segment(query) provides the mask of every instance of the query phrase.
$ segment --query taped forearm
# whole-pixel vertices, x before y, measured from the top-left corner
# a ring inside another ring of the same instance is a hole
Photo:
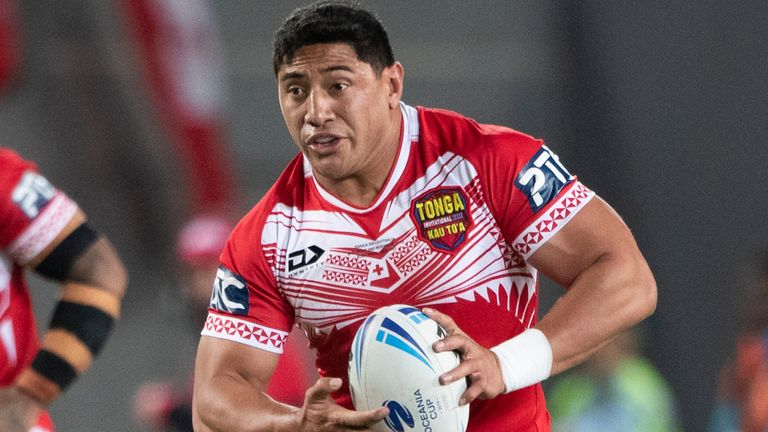
[[[50,403],[78,376],[90,367],[94,358],[101,350],[109,336],[115,321],[119,316],[121,298],[114,294],[85,284],[67,283],[64,287],[62,297],[54,312],[48,332],[44,336],[40,350],[31,365],[20,374],[15,383],[23,390],[43,404]]]

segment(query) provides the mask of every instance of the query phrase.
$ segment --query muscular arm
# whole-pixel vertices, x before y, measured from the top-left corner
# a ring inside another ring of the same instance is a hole
[[[369,426],[383,419],[390,412],[384,407],[369,411],[350,411],[336,404],[329,395],[340,388],[342,381],[338,378],[320,378],[306,393],[303,407],[299,408],[277,402],[264,393],[277,364],[279,355],[225,340],[203,336],[199,345],[195,371],[195,383],[193,403],[193,423],[197,432],[225,431],[229,432],[298,431],[372,431]]]
[[[456,350],[461,353],[462,361],[460,365],[440,377],[440,383],[445,384],[469,377],[469,388],[462,394],[460,403],[468,403],[477,398],[486,399],[531,385],[580,363],[623,331],[650,315],[656,306],[656,287],[654,279],[629,230],[619,217],[605,202],[595,197],[556,234],[530,257],[529,262],[540,271],[567,289],[566,294],[561,297],[537,325],[535,330],[527,330],[521,334],[490,349],[479,345],[456,325],[452,318],[431,308],[425,308],[424,312],[443,326],[450,336],[434,344],[433,349],[437,352]]]
[[[595,197],[557,234],[532,255],[529,262],[547,276],[567,289],[566,294],[562,296],[536,326],[547,336],[553,352],[552,374],[558,373],[578,364],[611,340],[622,331],[636,324],[651,314],[655,308],[657,299],[656,285],[652,274],[627,227],[620,218],[604,201]]]
[[[193,409],[193,422],[197,431],[249,431],[298,430],[299,409],[273,400],[265,393],[270,378],[277,364],[280,355],[226,340],[203,336],[199,344],[195,369]]]

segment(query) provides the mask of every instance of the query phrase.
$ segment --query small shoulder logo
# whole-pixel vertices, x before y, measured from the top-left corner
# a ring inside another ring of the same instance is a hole
[[[574,178],[560,162],[556,154],[543,145],[539,150],[522,169],[515,182],[515,186],[525,194],[528,199],[529,205],[534,212],[536,212],[554,199],[563,188],[567,184]]]
[[[454,251],[466,240],[466,236],[473,223],[469,209],[470,203],[463,189],[456,187],[447,187],[428,191],[412,201],[411,216],[416,226],[419,237],[437,251],[450,252]]]
[[[288,256],[288,271],[291,272],[307,266],[313,264],[318,261],[325,252],[325,250],[316,245],[312,245],[307,248],[292,252]]]
[[[48,181],[45,177],[32,171],[26,171],[22,176],[12,193],[12,200],[30,220],[35,218],[47,203],[54,197],[56,190]]]
[[[385,423],[390,430],[397,432],[404,432],[406,424],[410,428],[414,428],[415,422],[413,416],[407,408],[395,401],[391,401],[387,400],[381,405],[389,408],[390,412],[385,419]]]
[[[244,279],[224,266],[220,266],[217,271],[210,302],[210,308],[237,315],[247,315],[249,308],[249,296],[247,287]]]

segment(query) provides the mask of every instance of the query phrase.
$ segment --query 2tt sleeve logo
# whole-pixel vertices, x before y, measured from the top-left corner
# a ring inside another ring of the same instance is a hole
[[[32,171],[26,171],[22,176],[19,182],[12,192],[12,200],[29,219],[34,219],[42,209],[54,196],[56,191],[46,178]]]
[[[574,178],[560,162],[558,157],[545,146],[539,150],[522,169],[515,182],[515,186],[527,196],[530,206],[534,213],[536,212],[556,197],[563,187],[574,179]]]

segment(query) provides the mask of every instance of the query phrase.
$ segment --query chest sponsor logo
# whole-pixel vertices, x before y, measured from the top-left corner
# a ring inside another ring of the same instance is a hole
[[[429,191],[412,201],[411,216],[416,226],[419,237],[438,251],[450,252],[455,250],[466,240],[466,236],[473,223],[469,211],[469,201],[464,191],[460,188],[441,188]]]
[[[220,266],[217,271],[210,302],[210,307],[220,311],[238,315],[247,315],[249,308],[249,296],[247,287],[244,279],[224,266]]]
[[[12,200],[29,219],[35,218],[46,204],[54,197],[56,191],[46,178],[32,171],[27,171],[22,176],[12,193]]]
[[[325,252],[325,250],[316,245],[312,245],[307,248],[292,252],[288,256],[288,272],[291,273],[315,263],[320,259]]]
[[[525,194],[528,199],[529,205],[534,213],[543,207],[556,197],[559,192],[574,178],[560,162],[558,157],[545,146],[543,146],[529,161],[523,168],[515,181],[515,186]]]

